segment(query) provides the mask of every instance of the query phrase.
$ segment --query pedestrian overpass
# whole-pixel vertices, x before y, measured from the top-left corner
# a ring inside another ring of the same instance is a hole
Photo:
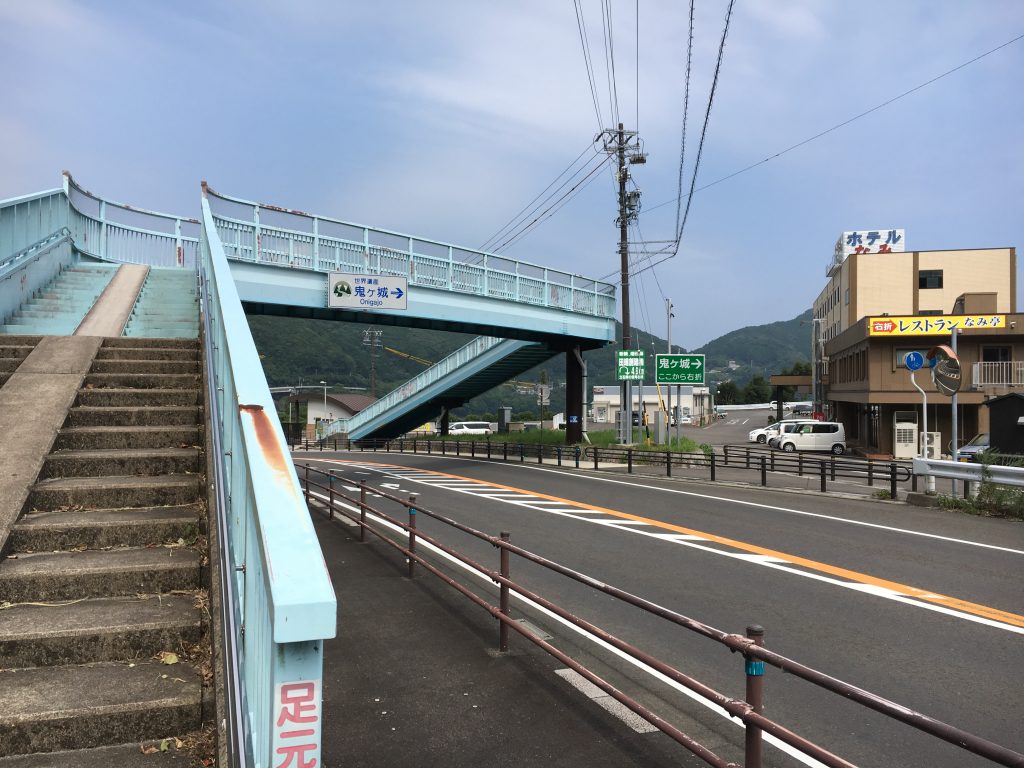
[[[79,263],[141,264],[193,273],[201,300],[207,422],[211,435],[208,482],[222,562],[218,564],[225,675],[224,733],[235,762],[262,766],[289,749],[289,732],[278,727],[299,704],[288,696],[302,692],[302,707],[321,707],[322,640],[335,635],[336,604],[275,411],[244,314],[270,314],[476,333],[482,336],[384,398],[349,426],[352,438],[394,435],[559,353],[566,356],[568,439],[578,437],[582,419],[582,351],[613,341],[615,294],[612,285],[495,255],[220,195],[204,184],[199,219],[157,213],[104,199],[82,188],[65,172],[61,188],[0,202],[0,316],[5,334],[61,334],[63,330],[30,330],[16,322],[49,322],[46,316],[61,309],[50,304],[28,312],[21,310],[63,273]],[[405,277],[408,287],[408,309],[367,311],[330,308],[327,276],[332,272]],[[158,307],[146,316],[152,327],[167,331]],[[0,518],[0,554],[13,521]],[[319,759],[318,737],[311,728],[313,746]]]

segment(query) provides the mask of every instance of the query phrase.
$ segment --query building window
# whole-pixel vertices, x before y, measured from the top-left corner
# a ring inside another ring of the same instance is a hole
[[[922,316],[927,315],[931,316],[938,315],[942,315],[943,311],[940,309],[932,309],[928,310],[919,310],[917,314]]]
[[[943,270],[921,270],[919,273],[919,289],[941,289],[943,286]]]
[[[981,349],[981,362],[992,363],[1006,363],[1011,362],[1011,350],[1009,346],[983,346]]]
[[[844,305],[849,305],[850,299],[850,289],[847,287],[845,290]]]

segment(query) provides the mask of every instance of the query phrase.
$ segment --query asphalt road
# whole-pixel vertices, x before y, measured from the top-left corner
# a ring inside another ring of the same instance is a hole
[[[899,505],[751,489],[679,484],[656,478],[631,478],[425,455],[316,454],[309,459],[353,483],[360,478],[397,496],[418,493],[420,506],[492,534],[510,530],[513,543],[722,630],[740,633],[754,622],[766,627],[766,645],[789,657],[1017,751],[1024,752],[1024,703],[1019,678],[1024,646],[1024,595],[1019,576],[1024,557],[1024,525]],[[978,766],[991,764],[770,668],[765,683],[768,716],[862,766]],[[718,645],[528,563],[513,560],[512,578],[728,695],[743,697],[742,660]],[[554,636],[557,646],[601,672],[688,732],[710,744],[742,743],[741,729],[549,617],[516,605],[516,610]],[[495,549],[420,515],[419,527],[494,568]],[[753,426],[727,419],[701,431],[733,442]],[[795,758],[771,749],[771,765],[799,765]]]

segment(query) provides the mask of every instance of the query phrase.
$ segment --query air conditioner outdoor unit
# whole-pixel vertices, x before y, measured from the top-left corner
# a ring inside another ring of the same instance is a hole
[[[894,415],[894,441],[893,456],[897,459],[909,459],[920,455],[917,448],[917,437],[918,431],[916,411],[896,411]]]
[[[937,459],[941,458],[941,432],[921,432],[921,449],[924,454],[926,445],[927,449],[925,455],[927,459]]]

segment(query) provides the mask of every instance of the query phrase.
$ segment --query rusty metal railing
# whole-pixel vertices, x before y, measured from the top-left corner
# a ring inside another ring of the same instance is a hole
[[[509,609],[510,591],[550,612],[718,706],[745,725],[744,768],[762,768],[762,736],[763,732],[832,768],[852,768],[853,764],[762,714],[765,663],[994,763],[1006,766],[1024,767],[1024,755],[764,648],[764,629],[756,625],[748,626],[745,635],[729,633],[656,604],[511,543],[510,532],[491,535],[423,507],[415,492],[404,499],[375,487],[372,494],[399,505],[408,514],[405,522],[372,507],[367,501],[367,481],[360,478],[358,498],[337,489],[335,470],[320,470],[307,463],[296,465],[308,506],[322,508],[332,519],[336,513],[356,523],[361,541],[368,532],[406,556],[409,577],[414,578],[419,565],[499,620],[498,650],[507,652],[509,627],[563,663],[708,764],[720,768],[740,768],[736,763],[727,761],[512,618]],[[514,555],[702,636],[742,654],[745,661],[746,701],[731,698],[538,594],[510,578],[510,555]],[[415,521],[420,514],[500,549],[498,570],[489,568],[422,531]],[[499,603],[493,604],[428,561],[416,545],[423,542],[491,580],[498,587]],[[406,533],[406,542],[397,541],[373,524],[379,520]]]

